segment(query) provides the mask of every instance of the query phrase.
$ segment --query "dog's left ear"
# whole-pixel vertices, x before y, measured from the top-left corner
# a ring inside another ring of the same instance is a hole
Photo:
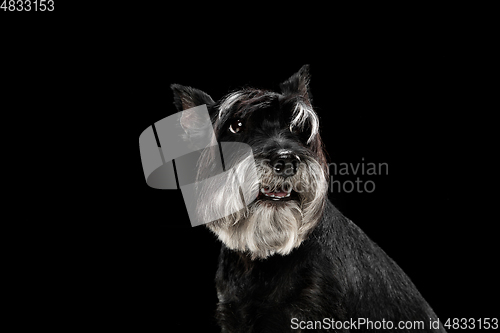
[[[174,104],[179,112],[181,111],[205,104],[209,105],[215,103],[213,99],[206,93],[200,90],[190,87],[177,84],[170,85],[174,95]]]
[[[310,105],[312,99],[310,95],[309,88],[310,77],[309,72],[309,65],[307,64],[302,66],[298,72],[294,74],[287,80],[280,84],[281,91],[285,95],[301,95]]]

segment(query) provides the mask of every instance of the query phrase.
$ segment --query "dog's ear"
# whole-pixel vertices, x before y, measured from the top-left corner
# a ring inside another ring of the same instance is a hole
[[[294,74],[287,80],[280,84],[281,92],[285,95],[299,95],[303,97],[307,102],[311,103],[311,98],[309,88],[310,77],[309,72],[309,65],[307,64],[302,66],[298,72]]]
[[[183,111],[179,120],[181,125],[185,132],[184,139],[192,144],[197,149],[204,147],[203,144],[209,143],[214,139],[212,125],[208,114],[204,114],[198,110],[188,110],[206,103],[207,106],[215,103],[211,97],[203,91],[193,88],[176,84],[170,85],[174,95],[174,103],[178,111]]]
[[[171,87],[174,97],[174,104],[179,112],[181,111],[205,104],[210,105],[215,103],[213,99],[209,95],[202,91],[194,88],[177,84],[172,84]]]

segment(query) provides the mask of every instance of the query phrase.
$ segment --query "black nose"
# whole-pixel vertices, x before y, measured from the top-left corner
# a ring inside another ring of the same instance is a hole
[[[276,155],[274,159],[271,161],[271,165],[275,174],[284,177],[290,177],[296,174],[300,161],[299,157],[294,154],[287,152],[288,153],[283,153]]]

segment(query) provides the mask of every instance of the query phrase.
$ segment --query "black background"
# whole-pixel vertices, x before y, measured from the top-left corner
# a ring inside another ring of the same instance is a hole
[[[77,171],[44,179],[61,181],[62,195],[40,210],[56,222],[30,229],[43,244],[24,257],[33,277],[25,288],[38,297],[35,310],[43,312],[47,307],[45,300],[57,301],[44,320],[51,323],[66,320],[71,327],[133,327],[140,331],[219,332],[213,318],[217,301],[214,280],[220,243],[203,227],[190,227],[181,192],[150,189],[144,180],[137,138],[151,124],[175,112],[169,84],[177,83],[201,89],[217,100],[231,90],[246,85],[272,90],[306,63],[311,64],[311,88],[313,103],[321,119],[321,133],[331,163],[388,163],[388,175],[360,176],[363,181],[373,180],[376,186],[374,193],[330,193],[330,198],[343,214],[355,222],[402,267],[443,322],[450,318],[482,318],[498,316],[496,217],[486,211],[496,207],[497,191],[492,182],[496,173],[489,170],[497,153],[492,107],[485,101],[493,92],[489,22],[463,7],[461,11],[429,9],[411,15],[401,8],[375,15],[372,11],[325,10],[328,17],[303,12],[303,8],[289,8],[293,14],[251,6],[258,15],[243,19],[241,10],[220,17],[196,8],[153,8],[135,5],[112,8],[65,8],[62,2],[56,2],[56,12],[45,15],[32,13],[1,14],[8,26],[4,38],[4,71],[12,67],[14,75],[5,76],[4,96],[15,96],[15,111],[42,130],[36,140],[47,140],[37,165],[46,164],[51,171],[63,172],[64,166],[77,166]],[[69,147],[57,169],[50,159],[60,145],[52,136],[64,132]],[[343,181],[356,181],[356,175],[339,177]],[[77,188],[78,198],[68,194],[72,186]],[[62,216],[55,207],[66,207]],[[36,200],[44,200],[44,192]]]
[[[480,318],[496,316],[496,308],[489,305],[488,299],[497,293],[494,257],[494,236],[487,231],[491,222],[482,216],[484,201],[477,198],[482,192],[478,189],[481,166],[476,164],[482,148],[482,133],[478,132],[483,121],[476,116],[477,102],[474,93],[474,66],[456,44],[440,35],[430,40],[419,40],[418,33],[402,43],[397,32],[381,40],[367,32],[354,42],[348,40],[336,45],[334,35],[325,38],[329,43],[312,40],[306,45],[284,45],[277,53],[255,52],[250,45],[210,59],[195,58],[165,67],[164,85],[150,85],[142,92],[152,98],[144,104],[144,114],[137,118],[136,137],[151,123],[175,111],[167,84],[176,83],[188,85],[204,90],[217,100],[229,91],[245,84],[275,90],[280,83],[306,63],[311,65],[311,89],[316,109],[321,119],[321,132],[331,163],[389,163],[388,175],[360,176],[361,181],[373,180],[376,185],[374,193],[330,193],[330,198],[342,213],[354,221],[398,263],[409,276],[443,322],[450,318]],[[167,323],[197,325],[204,329],[213,324],[216,296],[213,282],[220,244],[204,227],[191,228],[179,193],[149,189],[142,178],[138,155],[135,162],[138,187],[136,195],[143,214],[141,230],[140,251],[142,258],[137,257],[135,263],[150,282],[144,287],[148,296],[138,296],[148,304],[146,313],[156,319],[164,317]],[[357,176],[351,175],[334,179],[355,181]],[[173,303],[175,307],[168,310],[161,308]],[[254,61],[247,52],[259,59]]]

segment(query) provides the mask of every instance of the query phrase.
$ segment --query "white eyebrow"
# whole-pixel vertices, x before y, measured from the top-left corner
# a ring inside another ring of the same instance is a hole
[[[221,118],[223,112],[229,109],[242,95],[242,93],[240,92],[234,92],[226,97],[222,102],[220,105],[219,116],[217,117]]]
[[[305,124],[308,119],[310,120],[312,129],[311,134],[307,141],[308,145],[312,139],[319,131],[319,120],[316,114],[312,108],[306,104],[300,101],[296,105],[293,114],[293,118],[290,124],[290,132],[295,127],[303,129]]]

